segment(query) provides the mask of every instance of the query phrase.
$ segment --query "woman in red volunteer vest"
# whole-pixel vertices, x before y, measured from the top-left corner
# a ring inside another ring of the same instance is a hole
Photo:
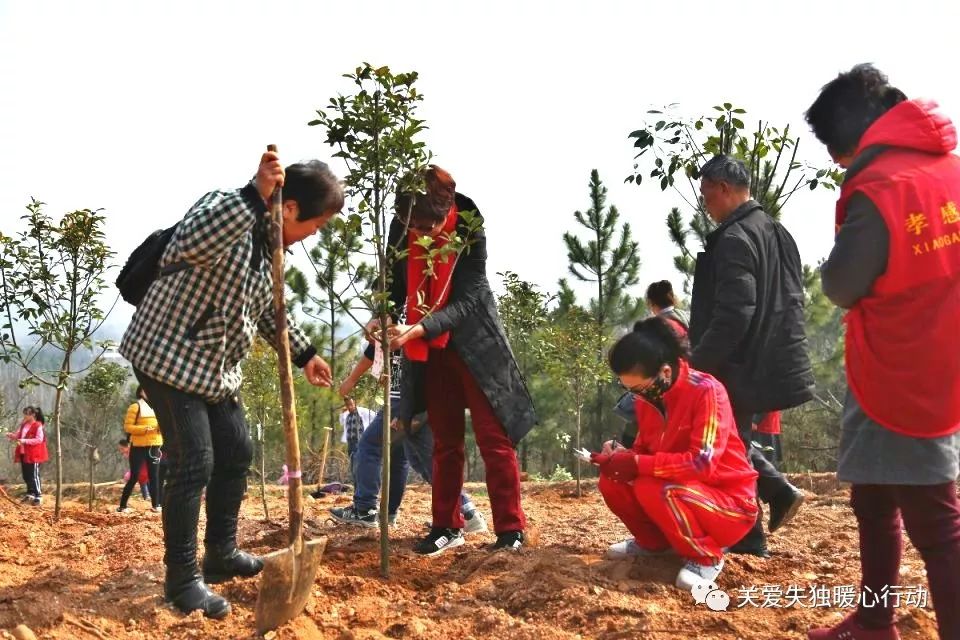
[[[687,561],[675,580],[678,587],[686,590],[714,582],[722,569],[724,549],[741,539],[755,522],[757,515],[755,486],[757,474],[748,461],[734,421],[726,390],[714,377],[688,367],[686,342],[661,318],[652,318],[638,322],[632,332],[620,339],[609,352],[609,364],[625,389],[634,394],[638,432],[630,450],[612,441],[605,444],[602,451],[591,455],[591,461],[600,468],[599,488],[607,505],[624,523],[634,538],[612,545],[606,554],[611,558],[659,555],[673,551]]]
[[[836,210],[836,243],[821,270],[824,294],[846,310],[846,369],[848,382],[838,454],[838,479],[851,483],[851,504],[859,525],[863,592],[859,609],[835,627],[812,630],[808,635],[813,640],[889,640],[899,638],[895,624],[895,598],[876,598],[901,586],[902,525],[923,559],[941,638],[960,639],[960,508],[955,481],[960,470],[960,189],[960,159],[955,154],[957,134],[953,124],[932,101],[908,100],[878,69],[864,63],[827,84],[805,117],[836,162],[847,169]]]
[[[41,505],[42,493],[40,470],[40,464],[49,461],[44,428],[44,420],[42,411],[38,407],[26,406],[23,411],[23,419],[18,429],[14,432],[6,434],[8,439],[16,443],[14,454],[14,462],[21,464],[22,474],[26,487],[26,493],[23,500],[37,506]]]
[[[406,359],[398,420],[402,425],[425,408],[434,437],[432,530],[413,550],[429,557],[463,544],[464,520],[459,506],[464,467],[465,408],[470,410],[471,423],[483,460],[497,541],[492,548],[518,550],[524,542],[525,517],[521,506],[520,477],[514,446],[537,423],[532,403],[504,332],[486,274],[487,243],[483,229],[467,220],[482,221],[474,201],[456,192],[454,179],[444,170],[432,165],[425,173],[426,194],[397,194],[396,215],[389,233],[389,246],[408,250],[407,255],[393,262],[391,297],[397,318],[405,312],[405,323],[390,328],[392,350],[402,348]],[[460,255],[431,259],[421,242],[426,236],[437,249],[458,236],[467,243]]]

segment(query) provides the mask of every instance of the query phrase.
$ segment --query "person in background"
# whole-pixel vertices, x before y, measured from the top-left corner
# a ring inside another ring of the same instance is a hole
[[[130,479],[131,475],[129,468],[130,438],[130,434],[126,434],[125,438],[118,441],[118,451],[127,462],[128,468],[124,473],[121,480],[125,483]],[[149,489],[149,478],[147,465],[142,465],[137,478],[142,499],[147,500],[151,500],[151,495]]]
[[[40,506],[42,502],[42,486],[40,470],[40,465],[49,460],[43,414],[39,407],[28,406],[23,409],[23,417],[21,423],[16,431],[6,434],[8,439],[16,444],[14,452],[14,462],[20,464],[26,490],[24,500],[36,506]]]
[[[383,411],[379,411],[362,436],[357,456],[356,481],[353,504],[347,507],[337,507],[330,510],[332,518],[338,522],[371,528],[377,526],[378,511],[377,502],[380,492],[382,455]],[[390,491],[388,499],[388,520],[395,526],[404,494],[411,465],[429,484],[432,478],[433,439],[426,421],[426,413],[414,417],[406,429],[398,430],[399,421],[394,417],[391,427],[396,431],[392,438],[390,480]],[[340,388],[340,395],[348,396],[353,390],[360,378],[373,367],[375,348],[373,344],[368,344],[363,355]],[[476,533],[488,530],[485,520],[465,491],[461,493],[461,512],[465,521],[464,533]],[[390,398],[393,415],[399,410],[403,371],[402,354],[392,353],[390,357],[391,367],[391,381]]]
[[[772,411],[761,414],[756,414],[753,419],[753,440],[760,445],[760,449],[763,454],[779,471],[783,466],[783,457],[781,435],[781,411]]]
[[[345,397],[343,410],[340,417],[340,422],[342,429],[342,437],[341,442],[347,444],[347,450],[349,459],[351,479],[356,485],[356,463],[355,459],[362,434],[375,418],[376,413],[365,407],[358,407],[353,397]]]
[[[122,491],[117,513],[127,513],[131,511],[127,505],[131,493],[140,476],[142,468],[146,468],[153,511],[157,513],[161,512],[159,482],[159,465],[160,451],[163,441],[154,411],[148,402],[144,390],[138,385],[136,392],[136,401],[129,406],[125,416],[124,429],[131,437],[129,452],[130,475]]]
[[[960,250],[960,159],[956,155],[957,131],[952,121],[930,100],[909,99],[872,65],[860,64],[828,83],[806,113],[807,121],[834,161],[847,170],[835,210],[835,245],[820,270],[824,295],[846,310],[845,358],[848,390],[845,398],[838,454],[838,479],[851,484],[851,505],[858,522],[863,590],[878,594],[899,583],[904,528],[923,561],[941,639],[960,639],[960,509],[955,482],[960,471]],[[840,624],[808,632],[812,640],[894,640],[898,637],[893,599],[864,603]]]
[[[689,321],[683,312],[677,308],[677,301],[670,281],[664,280],[651,283],[647,288],[645,298],[648,308],[652,314],[665,320],[683,337],[687,336],[689,325]]]
[[[804,293],[803,270],[797,246],[789,232],[763,210],[762,206],[751,197],[751,176],[742,160],[719,154],[700,167],[700,190],[707,213],[718,226],[706,236],[704,251],[698,254],[692,292],[689,337],[692,348],[690,366],[715,376],[727,389],[741,439],[758,473],[758,498],[771,507],[768,528],[771,533],[792,520],[805,498],[752,444],[753,414],[796,407],[812,399],[814,382],[804,324]],[[729,551],[769,557],[760,511],[754,528]]]
[[[627,527],[634,537],[612,545],[606,555],[611,558],[659,556],[672,550],[687,561],[676,577],[677,587],[689,591],[699,584],[714,582],[723,568],[725,548],[742,538],[755,522],[757,514],[755,491],[757,474],[748,461],[724,386],[711,376],[695,370],[688,365],[686,343],[665,320],[656,317],[638,322],[632,331],[620,339],[609,352],[608,363],[624,388],[634,396],[638,434],[630,449],[611,441],[604,444],[602,451],[591,455],[591,461],[600,467],[599,489],[608,507]]]

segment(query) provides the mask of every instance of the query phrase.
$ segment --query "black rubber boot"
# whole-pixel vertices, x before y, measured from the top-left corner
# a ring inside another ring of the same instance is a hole
[[[770,554],[766,544],[766,537],[763,530],[762,519],[762,510],[758,512],[756,521],[752,529],[738,542],[729,548],[729,553],[752,555],[764,558],[769,558]]]
[[[195,565],[189,566],[167,566],[165,585],[165,598],[184,614],[189,614],[194,611],[198,610],[202,611],[204,616],[215,619],[225,618],[231,612],[231,605],[227,600],[209,589],[199,574]]]
[[[237,549],[234,545],[226,547],[207,546],[202,564],[204,580],[209,584],[217,584],[231,579],[235,577],[252,577],[260,573],[263,568],[263,561],[258,557]]]

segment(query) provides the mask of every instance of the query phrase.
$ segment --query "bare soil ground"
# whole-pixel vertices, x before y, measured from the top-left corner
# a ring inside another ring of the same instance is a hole
[[[572,484],[524,484],[524,507],[540,533],[538,546],[517,554],[487,552],[493,534],[470,536],[465,546],[430,560],[414,556],[409,549],[429,519],[429,486],[411,486],[391,542],[393,553],[391,579],[380,578],[377,531],[331,526],[325,520],[328,507],[349,502],[347,497],[330,497],[308,503],[309,534],[329,536],[328,549],[305,614],[267,637],[280,639],[457,638],[565,639],[680,638],[753,640],[803,638],[811,625],[838,620],[847,610],[796,605],[789,608],[738,606],[740,590],[750,586],[796,587],[858,585],[857,533],[846,493],[830,476],[802,476],[794,480],[808,491],[808,501],[793,523],[771,537],[771,560],[731,555],[718,582],[733,600],[729,612],[713,612],[671,585],[681,561],[668,557],[639,561],[605,561],[602,556],[608,544],[628,536],[625,528],[609,513],[591,482],[578,499]],[[53,521],[51,499],[41,507],[17,506],[0,498],[0,630],[4,639],[20,623],[48,639],[254,638],[253,608],[257,594],[257,580],[236,580],[220,587],[235,607],[224,622],[181,615],[162,603],[162,552],[160,518],[138,499],[131,500],[136,514],[113,514],[115,488],[102,489],[98,509],[90,513],[79,495],[68,500],[60,521]],[[271,522],[265,522],[257,488],[243,505],[240,535],[245,548],[261,553],[283,545],[285,538],[285,498],[280,488],[270,489]],[[899,628],[906,640],[936,638],[932,609],[901,608]],[[926,586],[922,563],[909,545],[902,569],[902,586]],[[482,485],[473,486],[475,501],[490,518]]]

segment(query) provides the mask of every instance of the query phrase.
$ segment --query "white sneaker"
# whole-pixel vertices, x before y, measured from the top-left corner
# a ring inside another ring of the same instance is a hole
[[[155,506],[157,507],[152,507],[151,510],[155,513],[161,513],[162,511],[162,506]]]
[[[480,511],[476,510],[471,518],[465,520],[465,526],[463,532],[467,534],[486,532],[488,528],[487,522]]]
[[[117,513],[126,514],[132,513],[133,509],[128,507],[122,508],[118,507],[116,510]]]
[[[636,544],[635,539],[628,539],[611,545],[606,552],[606,558],[614,560],[636,557],[654,557],[667,555],[672,553],[672,549],[668,548],[661,550],[648,550]]]
[[[695,586],[706,583],[714,583],[721,572],[724,565],[724,560],[722,559],[715,564],[705,565],[690,561],[687,562],[678,574],[675,585],[679,588],[686,591],[692,591]]]

